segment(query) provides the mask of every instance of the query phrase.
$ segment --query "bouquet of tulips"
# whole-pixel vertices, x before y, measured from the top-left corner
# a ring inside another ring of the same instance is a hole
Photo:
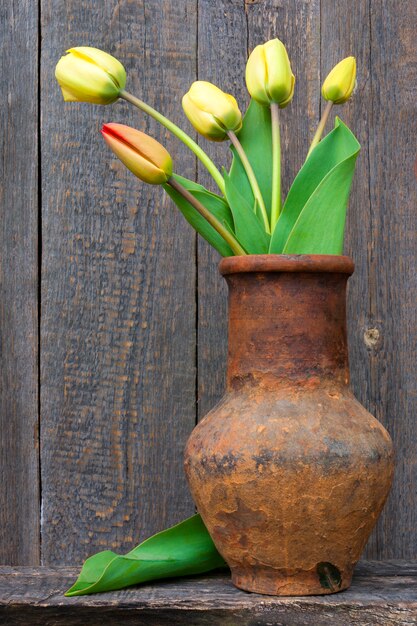
[[[254,254],[338,254],[342,253],[346,209],[355,163],[360,147],[352,132],[336,117],[334,129],[322,140],[322,135],[332,107],[347,101],[354,90],[356,79],[356,65],[354,57],[345,58],[333,68],[323,83],[322,94],[327,103],[305,160],[290,189],[283,204],[281,194],[281,156],[279,111],[290,104],[294,93],[295,79],[285,47],[277,38],[255,48],[247,61],[246,84],[252,100],[243,118],[235,98],[209,82],[195,81],[182,101],[184,112],[194,128],[209,141],[230,141],[233,157],[230,169],[220,171],[205,152],[189,135],[149,105],[125,90],[126,73],[122,64],[112,56],[96,48],[80,47],[71,49],[57,64],[56,75],[65,100],[107,105],[122,98],[157,120],[193,151],[210,173],[220,192],[215,193],[173,171],[172,157],[159,142],[140,131],[118,123],[105,124],[101,132],[107,144],[125,165],[143,182],[162,185],[191,225],[223,256]],[[150,538],[123,556],[107,550],[87,559],[77,580],[66,595],[73,596],[117,589],[149,580],[204,572],[226,565],[214,545],[199,515],[195,515],[185,521]]]
[[[290,189],[283,204],[281,194],[281,156],[279,111],[290,104],[294,94],[295,80],[285,46],[280,40],[274,39],[255,48],[249,57],[246,68],[246,85],[252,100],[243,118],[234,97],[206,81],[195,81],[182,99],[184,112],[194,128],[209,141],[230,141],[233,157],[231,168],[221,172],[200,146],[185,132],[149,105],[125,90],[126,73],[122,64],[112,56],[96,48],[82,47],[72,48],[57,64],[56,75],[65,100],[109,105],[121,97],[157,120],[193,151],[210,173],[219,190],[217,195],[201,185],[174,172],[171,156],[159,142],[140,131],[118,123],[105,124],[101,132],[107,144],[125,165],[143,182],[162,185],[191,225],[223,256],[254,254],[342,254],[346,208],[356,160],[360,147],[352,132],[336,117],[334,129],[322,140],[322,135],[332,107],[345,102],[350,98],[356,84],[356,63],[354,57],[347,57],[334,67],[323,83],[322,94],[327,103],[305,160]]]

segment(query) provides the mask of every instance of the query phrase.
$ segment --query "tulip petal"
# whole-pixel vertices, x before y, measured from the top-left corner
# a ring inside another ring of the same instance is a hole
[[[248,90],[252,98],[261,104],[267,106],[274,102],[279,104],[282,108],[288,104],[292,99],[294,84],[294,77],[291,70],[291,66],[285,46],[279,39],[276,38],[254,48],[249,58],[246,67],[246,82]]]
[[[287,98],[279,103],[279,108],[284,108],[292,101],[294,93],[295,83],[295,77],[293,74],[291,77],[291,87],[290,92]]]
[[[274,39],[264,44],[264,49],[267,71],[267,89],[272,101],[279,103],[288,99],[291,92],[292,80],[292,75],[289,58],[284,44],[279,39]]]
[[[183,96],[182,105],[188,119],[194,128],[201,134],[208,139],[215,141],[223,141],[227,136],[224,127],[220,125],[217,119],[211,114],[206,112],[197,106],[188,93]]]
[[[68,55],[61,58],[56,67],[55,74],[57,80],[61,87],[70,92],[76,100],[83,102],[87,102],[99,104],[106,104],[117,99],[119,92],[110,76],[93,63],[78,59],[75,57]]]
[[[344,59],[337,64],[329,73],[322,85],[322,95],[326,100],[331,101],[335,104],[341,104],[347,101],[351,96],[355,86],[356,80],[356,58],[352,56]]]
[[[137,130],[121,124],[110,123],[103,126],[102,133],[107,144],[130,171],[143,181],[149,184],[161,184],[166,182],[172,174],[172,161],[170,155],[161,144],[151,137]]]
[[[65,102],[74,102],[79,101],[77,95],[72,92],[67,88],[63,86],[61,86],[62,95]]]
[[[120,91],[124,87],[126,80],[126,73],[119,61],[110,55],[94,48],[87,47],[71,48],[67,54],[60,59],[56,66],[55,75],[59,84],[63,90],[64,100],[72,101],[88,102],[98,104],[110,104],[118,99]]]
[[[264,105],[270,105],[270,99],[266,89],[268,77],[266,65],[266,62],[263,45],[257,45],[250,55],[246,67],[246,82],[247,88],[251,96],[258,102]]]
[[[195,81],[191,86],[187,94],[185,94],[182,101],[183,109],[194,128],[204,136],[209,139],[216,141],[221,141],[225,139],[227,130],[232,130],[236,132],[240,129],[242,116],[237,103],[234,97],[224,92],[216,86],[206,81]]]
[[[83,59],[88,62],[93,63],[110,75],[113,79],[115,84],[120,89],[124,89],[126,82],[126,72],[124,66],[113,56],[97,48],[84,46],[85,47],[76,47],[70,49],[66,52],[71,53],[75,56]]]

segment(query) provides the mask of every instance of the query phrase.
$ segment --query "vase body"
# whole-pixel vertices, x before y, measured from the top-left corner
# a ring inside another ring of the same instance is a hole
[[[354,569],[388,494],[393,474],[393,446],[388,432],[354,397],[349,388],[345,304],[347,279],[353,271],[353,262],[347,257],[308,255],[256,255],[223,259],[219,267],[229,286],[229,345],[226,393],[220,402],[194,429],[186,446],[185,457],[186,474],[195,503],[216,546],[231,568],[233,584],[245,590],[274,595],[303,595],[333,593],[349,587]]]

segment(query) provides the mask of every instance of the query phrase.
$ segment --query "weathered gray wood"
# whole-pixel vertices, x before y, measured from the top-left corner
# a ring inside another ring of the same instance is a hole
[[[196,6],[188,0],[86,3],[82,0],[44,0],[42,4],[42,125],[43,235],[41,357],[42,465],[42,554],[44,563],[75,563],[103,548],[127,551],[144,538],[192,514],[194,508],[186,485],[182,465],[183,446],[195,422],[195,236],[160,188],[151,188],[136,180],[105,146],[98,130],[103,122],[115,121],[128,123],[152,134],[167,146],[183,174],[193,176],[195,158],[158,125],[122,101],[109,107],[64,103],[53,76],[55,63],[68,47],[89,43],[112,53],[125,63],[128,74],[127,88],[175,120],[181,118],[179,103],[185,88],[195,76]]]
[[[198,57],[198,77],[210,81],[236,96],[243,112],[249,100],[244,79],[245,66],[249,54],[255,46],[275,37],[281,38],[287,45],[293,69],[296,76],[296,91],[292,104],[281,112],[281,123],[283,163],[283,193],[285,194],[296,173],[303,162],[319,115],[320,8],[319,0],[308,2],[301,0],[267,0],[260,2],[236,0],[225,0],[214,2],[207,0],[199,0]],[[199,417],[203,416],[221,396],[224,388],[227,341],[226,289],[217,269],[218,256],[203,242],[199,241],[198,268],[198,367],[199,389]],[[219,163],[225,163],[226,148],[222,145],[209,147]],[[203,183],[209,179],[199,171]]]
[[[415,366],[417,353],[416,328],[417,269],[415,252],[417,245],[415,221],[416,183],[412,169],[413,157],[410,151],[410,139],[416,132],[416,99],[415,34],[417,27],[417,12],[414,2],[404,2],[398,12],[390,2],[377,3],[349,1],[341,4],[322,0],[322,71],[323,77],[338,60],[352,53],[358,60],[358,89],[352,101],[337,111],[351,126],[358,136],[362,149],[350,202],[346,248],[356,262],[356,271],[350,282],[348,319],[352,385],[357,398],[390,430],[397,452],[397,470],[391,495],[365,553],[373,558],[414,557],[417,549],[417,452],[413,442],[417,440]]]
[[[415,59],[417,22],[416,4],[410,0],[401,3],[401,10],[395,10],[391,2],[385,0],[375,6],[371,3],[370,17],[372,108],[372,124],[369,129],[370,163],[370,191],[372,215],[371,246],[371,288],[370,325],[379,328],[380,336],[372,348],[369,391],[378,418],[386,424],[393,437],[397,454],[397,469],[391,494],[381,528],[377,558],[408,558],[417,553],[417,419],[416,359],[417,355],[417,233],[416,222],[417,188],[413,165],[417,127],[417,67]]]
[[[0,212],[1,216],[0,247],[0,474],[1,478],[0,499],[0,563],[23,564],[39,564],[38,404],[38,164],[37,160],[38,152],[38,1],[23,0],[17,3],[2,3],[0,11],[0,123],[1,132],[0,153]]]
[[[126,550],[143,537],[190,514],[193,508],[182,472],[182,448],[195,419],[195,366],[198,361],[199,417],[205,414],[223,392],[226,346],[226,290],[217,272],[217,254],[199,239],[197,256],[194,234],[160,191],[140,185],[106,150],[97,131],[103,121],[124,121],[149,131],[167,144],[181,173],[194,177],[196,160],[166,132],[122,103],[107,108],[63,103],[53,77],[54,65],[67,46],[86,43],[104,48],[123,58],[129,71],[129,86],[186,127],[180,99],[197,75],[237,95],[243,110],[246,99],[243,75],[247,54],[256,44],[276,35],[286,41],[297,77],[295,101],[283,112],[284,192],[301,163],[318,117],[320,81],[339,58],[352,53],[358,57],[358,91],[352,102],[336,111],[350,124],[363,144],[350,205],[346,247],[358,266],[350,285],[349,308],[352,386],[358,398],[390,429],[397,449],[397,471],[393,492],[366,554],[381,557],[415,557],[417,550],[417,477],[415,401],[416,309],[416,184],[412,143],[416,128],[415,5],[409,0],[401,4],[364,0],[335,3],[328,0],[191,0],[84,2],[80,0],[42,0],[42,75],[38,84],[42,98],[43,279],[42,284],[42,413],[43,541],[45,562],[75,562],[104,547]],[[38,405],[37,357],[38,353],[37,158],[38,3],[5,3],[0,12],[2,97],[0,111],[2,131],[0,201],[3,219],[0,274],[1,388],[0,472],[4,480],[0,495],[0,562],[37,564],[39,556]],[[221,162],[227,161],[227,146],[210,144],[209,151]],[[198,339],[195,335],[196,278],[198,282]],[[199,180],[208,184],[208,176],[198,167]]]
[[[337,626],[366,625],[409,625],[417,623],[417,579],[415,563],[389,563],[385,564],[367,563],[360,566],[350,589],[335,595],[295,598],[280,598],[246,593],[235,588],[226,574],[216,574],[151,584],[120,591],[75,598],[66,598],[62,595],[78,571],[74,568],[0,568],[0,615],[8,626],[27,625],[93,625],[109,623],[146,625],[183,624],[224,626],[311,625],[330,623]]]

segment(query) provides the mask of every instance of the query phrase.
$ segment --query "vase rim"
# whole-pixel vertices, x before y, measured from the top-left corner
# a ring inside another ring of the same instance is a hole
[[[219,264],[219,271],[223,276],[236,273],[265,272],[324,272],[341,273],[351,275],[354,270],[354,262],[351,257],[342,255],[332,255],[298,254],[289,255],[283,254],[269,254],[259,255],[255,254],[253,255],[231,256],[222,259]]]

